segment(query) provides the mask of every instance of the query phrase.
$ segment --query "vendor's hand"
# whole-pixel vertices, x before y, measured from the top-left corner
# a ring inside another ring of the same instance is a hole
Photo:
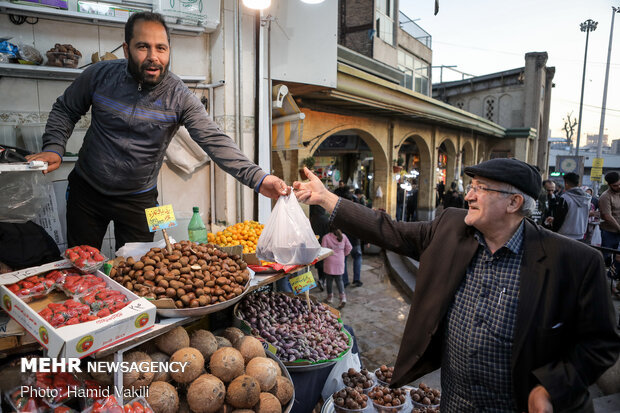
[[[309,178],[309,182],[303,182],[295,181],[293,184],[293,188],[299,201],[309,205],[320,205],[329,213],[331,213],[335,207],[338,201],[338,196],[330,192],[323,184],[319,178],[306,167],[304,167],[305,174]]]
[[[287,186],[283,180],[273,175],[267,175],[264,179],[260,186],[259,191],[261,195],[277,200],[281,196],[285,196],[290,194],[290,187]]]
[[[42,152],[26,156],[26,158],[29,162],[32,161],[42,161],[47,162],[48,165],[47,170],[42,171],[45,174],[51,172],[59,168],[62,162],[62,158],[58,154],[54,152]]]
[[[551,402],[549,393],[547,391],[542,385],[537,385],[539,386],[534,387],[530,393],[528,399],[528,413],[553,413],[553,407]]]

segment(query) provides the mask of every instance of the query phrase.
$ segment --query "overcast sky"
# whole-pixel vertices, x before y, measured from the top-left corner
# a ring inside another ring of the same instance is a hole
[[[439,13],[434,17],[434,0],[400,0],[400,10],[413,20],[432,36],[433,65],[457,65],[457,69],[477,76],[521,67],[525,64],[524,56],[528,52],[547,52],[549,56],[547,65],[556,67],[552,96],[550,126],[552,137],[564,137],[563,120],[571,111],[578,118],[586,35],[580,31],[580,23],[588,19],[598,21],[598,27],[589,37],[581,137],[580,144],[585,145],[586,134],[598,134],[600,122],[605,72],[613,6],[620,7],[620,0],[518,0],[439,0]],[[620,138],[620,13],[616,13],[611,58],[605,122],[605,133],[609,135],[609,141]],[[444,69],[443,80],[460,80],[462,75]],[[439,82],[439,69],[433,69],[433,82]]]

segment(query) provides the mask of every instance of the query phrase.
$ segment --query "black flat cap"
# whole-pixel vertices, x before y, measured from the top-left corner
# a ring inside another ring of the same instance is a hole
[[[541,175],[535,167],[531,165],[514,158],[497,158],[486,161],[474,166],[467,167],[463,170],[467,175],[472,177],[476,176],[491,179],[496,181],[510,184],[519,189],[524,193],[536,199],[538,198],[542,187]]]

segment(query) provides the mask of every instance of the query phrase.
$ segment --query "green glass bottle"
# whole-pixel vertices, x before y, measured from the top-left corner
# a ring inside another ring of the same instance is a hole
[[[200,216],[199,211],[199,207],[193,207],[193,215],[190,221],[188,226],[188,230],[189,240],[193,242],[200,243],[207,243],[207,231],[205,226]]]

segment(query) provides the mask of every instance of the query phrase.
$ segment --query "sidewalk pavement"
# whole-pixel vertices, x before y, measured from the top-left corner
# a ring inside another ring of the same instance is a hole
[[[347,304],[341,311],[343,321],[354,329],[364,367],[372,371],[384,364],[389,366],[394,365],[402,337],[415,285],[417,262],[390,252],[372,255],[364,253],[361,277],[364,286],[358,287],[350,286],[346,288]],[[596,384],[590,387],[596,413],[620,413],[620,359]],[[424,381],[429,387],[440,389],[440,371],[437,370],[414,382],[414,386]],[[616,312],[620,314],[620,300],[614,300]],[[323,300],[325,294],[313,290],[313,294]],[[352,268],[348,269],[352,274]]]

